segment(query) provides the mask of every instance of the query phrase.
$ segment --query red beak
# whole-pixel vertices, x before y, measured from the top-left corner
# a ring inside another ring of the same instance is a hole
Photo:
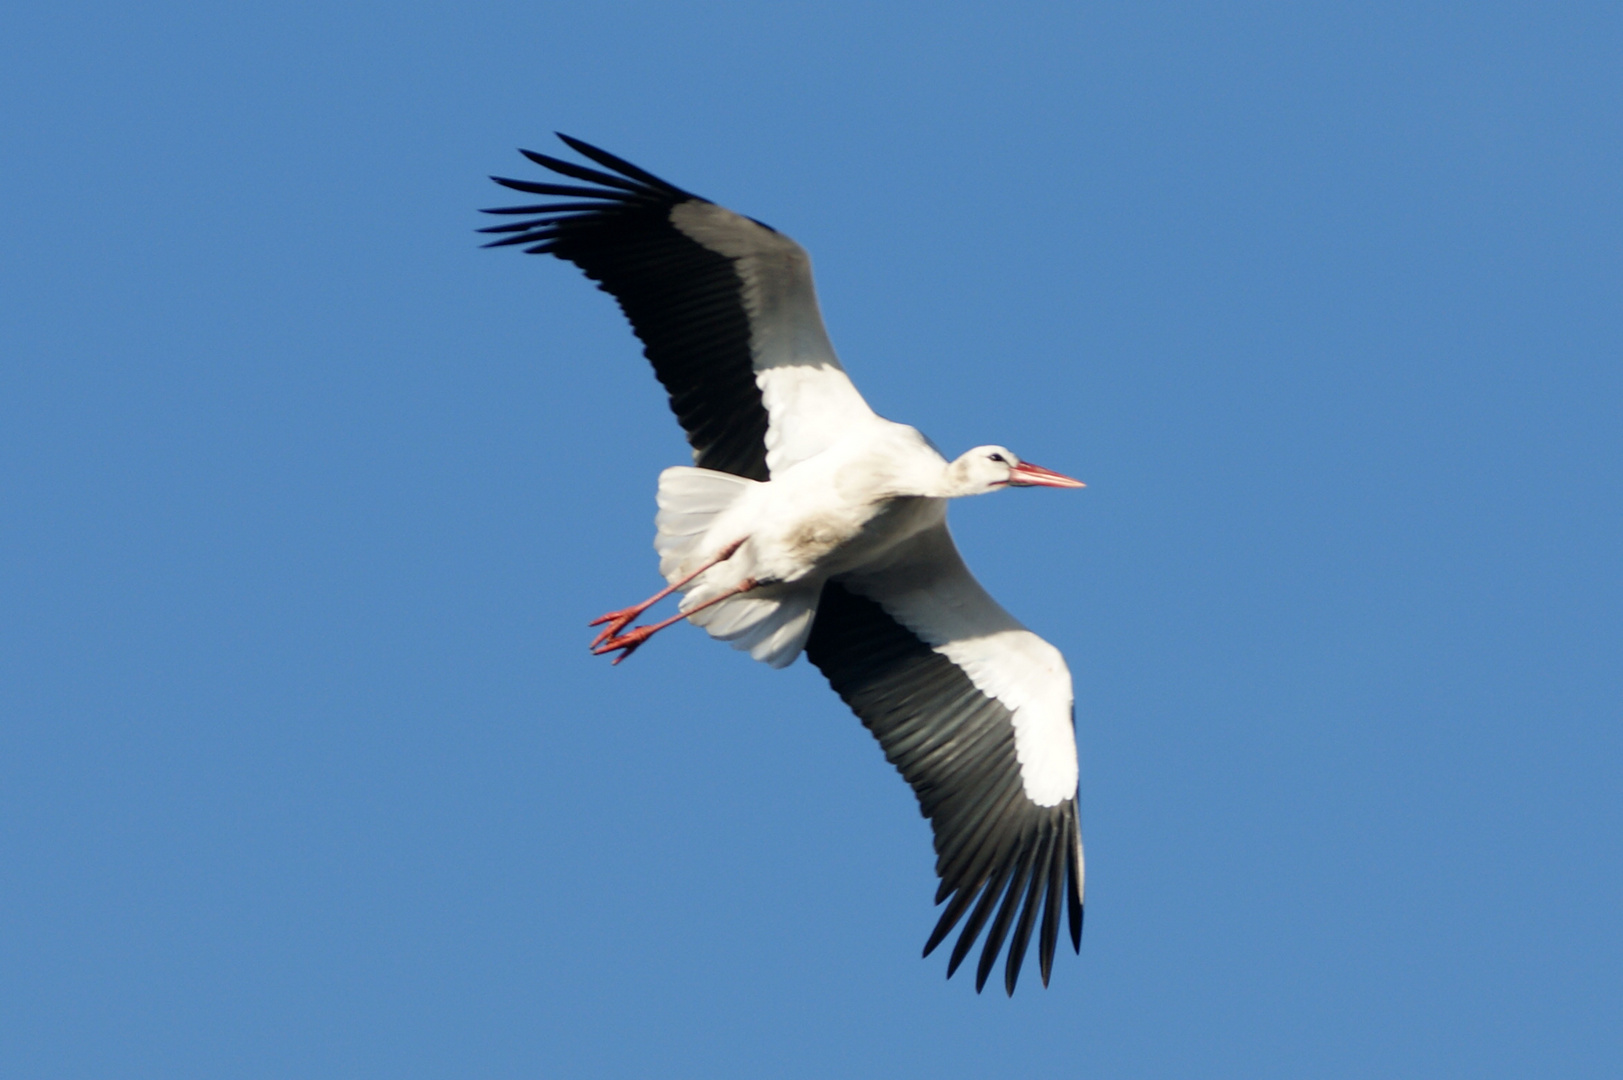
[[[1028,462],[1023,462],[1013,468],[1008,482],[1009,486],[1042,486],[1060,488],[1082,488],[1086,486],[1083,482]]]

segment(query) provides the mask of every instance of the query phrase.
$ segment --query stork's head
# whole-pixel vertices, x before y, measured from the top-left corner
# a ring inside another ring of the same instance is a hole
[[[1041,486],[1061,488],[1080,488],[1085,486],[1082,482],[1033,464],[1024,462],[1007,448],[994,445],[975,447],[962,455],[948,467],[948,486],[952,495],[969,495],[986,493],[1010,486]]]

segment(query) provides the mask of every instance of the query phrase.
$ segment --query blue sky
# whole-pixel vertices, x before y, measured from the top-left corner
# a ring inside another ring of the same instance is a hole
[[[1613,1076],[1623,1060],[1619,834],[1623,339],[1623,10],[1608,4],[450,4],[114,5],[12,4],[0,17],[0,462],[0,1072],[21,1077]],[[654,476],[687,452],[615,306],[562,263],[476,249],[477,208],[509,201],[484,176],[525,170],[515,146],[547,150],[556,128],[791,233],[812,251],[831,336],[870,402],[954,452],[989,441],[1090,482],[1085,493],[1015,492],[954,507],[955,533],[985,585],[1068,656],[1076,676],[1090,913],[1082,951],[1006,999],[917,956],[933,921],[928,827],[867,734],[805,663],[776,673],[681,627],[614,669],[586,654],[587,619],[651,591]]]

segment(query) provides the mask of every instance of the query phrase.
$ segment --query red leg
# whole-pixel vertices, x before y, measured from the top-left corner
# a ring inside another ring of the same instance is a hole
[[[597,652],[599,646],[618,635],[620,631],[645,611],[674,592],[686,586],[707,570],[730,558],[743,543],[743,538],[727,546],[712,560],[682,579],[661,590],[646,600],[634,606],[607,613],[591,621],[588,626],[608,624],[591,643],[590,648]]]
[[[594,645],[592,651],[596,656],[619,650],[624,650],[612,663],[617,665],[630,655],[655,633],[687,618],[699,611],[755,588],[758,583],[754,578],[747,578],[732,589],[703,603],[655,624],[637,627],[623,635],[610,637],[599,645]]]

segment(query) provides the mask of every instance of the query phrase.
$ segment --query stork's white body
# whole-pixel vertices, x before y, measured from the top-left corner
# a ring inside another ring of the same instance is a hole
[[[806,652],[874,734],[914,790],[935,829],[940,902],[952,897],[926,947],[927,954],[968,914],[947,972],[955,970],[984,926],[989,928],[975,982],[979,990],[1011,929],[1004,984],[1012,994],[1025,951],[1042,913],[1040,957],[1046,985],[1063,904],[1074,944],[1080,945],[1083,866],[1076,802],[1078,774],[1070,674],[1059,651],[1021,625],[982,589],[965,566],[946,527],[948,500],[1013,485],[1082,486],[994,446],[976,448],[949,463],[916,429],[875,415],[845,374],[824,330],[806,252],[786,235],[679,189],[607,153],[566,137],[567,143],[611,173],[524,151],[533,162],[596,187],[498,179],[516,190],[594,200],[494,210],[533,218],[486,231],[512,234],[500,241],[573,261],[621,302],[694,448],[695,463],[660,474],[656,545],[664,578],[684,593],[680,612],[712,634],[777,667]],[[629,653],[665,624],[619,631],[663,594],[610,616],[596,651]]]
[[[746,537],[743,547],[725,564],[733,581],[752,576],[765,583],[802,584],[857,569],[875,567],[899,544],[946,519],[946,500],[939,481],[948,464],[913,428],[876,417],[818,454],[745,489],[734,505],[719,514],[695,549],[694,555],[709,560],[730,542]],[[670,578],[694,567],[685,563],[661,571]]]
[[[823,584],[836,575],[883,566],[912,538],[945,522],[945,499],[927,493],[948,464],[914,429],[869,415],[841,440],[759,482],[694,468],[672,468],[661,475],[656,545],[661,557],[660,570],[669,583],[681,582],[735,543],[737,551],[688,585],[682,607],[695,622],[773,666],[784,666],[797,658],[807,636]],[[759,583],[747,593],[715,602],[747,580]]]

